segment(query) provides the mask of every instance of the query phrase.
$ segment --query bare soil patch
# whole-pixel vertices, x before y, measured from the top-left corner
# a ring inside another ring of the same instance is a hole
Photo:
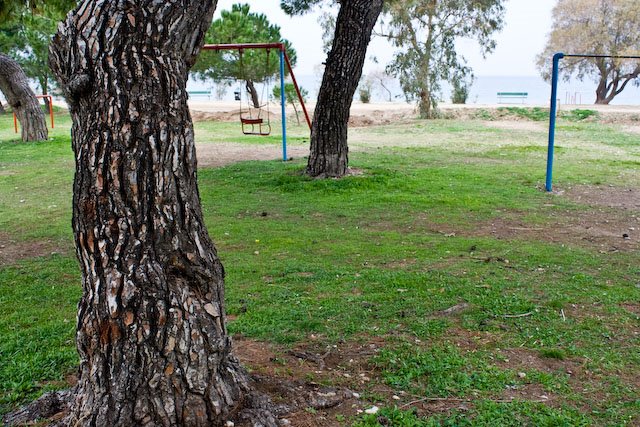
[[[557,243],[564,243],[597,250],[603,252],[631,251],[640,249],[640,189],[603,186],[575,186],[570,188],[556,190],[555,197],[569,199],[590,209],[567,209],[560,211],[550,211],[548,222],[533,225],[525,220],[526,212],[512,211],[504,211],[502,215],[488,221],[475,223],[473,229],[460,229],[448,224],[432,223],[425,217],[420,218],[422,228],[448,236],[491,236],[497,239],[512,240],[533,240]]]
[[[417,216],[410,230],[441,234],[446,237],[464,236],[469,237],[484,237],[489,236],[499,240],[527,240],[574,245],[603,252],[631,251],[640,249],[640,208],[636,197],[640,196],[640,191],[623,189],[612,189],[611,195],[597,189],[593,193],[589,193],[587,188],[583,188],[580,192],[582,199],[575,197],[570,193],[558,193],[556,197],[566,197],[580,204],[584,204],[590,209],[567,209],[559,211],[551,210],[547,222],[533,225],[525,219],[527,213],[523,211],[504,211],[498,216],[486,221],[479,221],[472,224],[472,228],[434,221],[425,214]],[[397,229],[398,225],[390,221],[381,221],[367,226],[374,229],[387,230]],[[411,261],[403,265],[403,260],[395,263],[400,267],[411,265]],[[396,267],[392,263],[389,268]]]
[[[56,253],[66,253],[71,247],[71,243],[67,246],[62,247],[59,243],[49,240],[18,241],[5,233],[0,233],[0,266],[5,265],[11,265],[21,260],[30,258],[46,256]]]
[[[351,115],[349,121],[349,126],[354,127],[365,127],[377,125],[386,125],[403,123],[416,118],[416,114],[414,110],[408,109],[397,109],[393,110],[377,109],[376,110],[366,111],[361,111],[355,110]]]
[[[363,343],[353,341],[342,343],[329,347],[323,347],[313,342],[316,337],[311,337],[307,345],[288,349],[273,344],[237,337],[234,343],[234,351],[244,366],[248,367],[258,381],[254,384],[258,390],[268,395],[273,403],[298,407],[295,411],[284,414],[280,417],[289,421],[292,426],[323,427],[344,425],[344,419],[354,416],[371,406],[360,399],[358,391],[367,388],[373,377],[367,361],[382,347],[383,339]],[[300,404],[301,397],[307,400],[306,406]],[[331,388],[324,388],[319,384],[330,384]]]
[[[242,363],[250,368],[252,372],[262,375],[295,379],[305,378],[311,379],[315,382],[326,381],[355,389],[365,386],[372,371],[368,365],[369,358],[375,355],[384,344],[384,340],[380,338],[376,340],[360,343],[356,340],[341,343],[328,347],[323,347],[313,341],[318,337],[311,337],[306,345],[288,349],[272,344],[240,337],[236,337],[234,341],[234,351]]]
[[[632,313],[640,318],[640,303],[627,303],[625,304],[621,304],[621,307],[631,313]]]
[[[548,224],[533,226],[522,220],[514,219],[513,217],[495,218],[487,222],[477,224],[476,228],[469,233],[462,231],[461,235],[468,234],[475,236],[491,236],[497,239],[535,240],[556,243],[565,243],[598,250],[604,252],[630,251],[639,249],[640,234],[637,229],[640,224],[637,217],[630,215],[625,215],[607,210],[591,210],[587,211],[567,211],[560,213],[553,213]]]
[[[206,144],[196,144],[197,157],[199,166],[204,167],[221,167],[230,164],[242,161],[257,160],[282,160],[282,147],[274,145],[253,145],[234,143],[208,143]],[[287,151],[289,158],[300,158],[309,154],[308,147],[294,146],[288,146]]]
[[[534,370],[549,373],[565,373],[569,375],[576,375],[582,371],[582,361],[571,359],[559,360],[561,359],[542,357],[532,350],[521,348],[510,348],[508,349],[502,349],[500,353],[503,359],[498,361],[496,365],[501,368],[506,369],[511,369],[521,371]]]
[[[635,211],[640,215],[640,189],[634,188],[625,188],[608,186],[576,185],[576,186],[559,189],[559,195],[567,198],[575,202],[595,207],[601,207],[618,208]]]

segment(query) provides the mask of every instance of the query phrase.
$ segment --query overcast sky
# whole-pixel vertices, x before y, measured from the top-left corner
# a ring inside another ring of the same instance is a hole
[[[543,48],[551,23],[551,11],[557,0],[507,0],[506,5],[507,12],[505,20],[506,24],[504,30],[496,36],[497,49],[485,59],[479,54],[479,50],[474,43],[466,41],[459,43],[460,52],[467,58],[476,75],[481,76],[536,76],[535,57]],[[280,11],[279,0],[246,0],[242,3],[250,3],[252,11],[266,14],[270,21],[280,26],[283,37],[291,41],[298,54],[298,64],[295,71],[300,75],[315,74],[314,68],[324,61],[325,55],[322,50],[322,31],[317,21],[319,16],[315,13],[291,18]],[[381,63],[377,65],[369,61],[365,67],[365,72],[382,67],[390,60],[393,54],[393,49],[385,40],[377,39],[369,46],[368,57],[375,55]],[[219,0],[215,16],[219,18],[221,10],[229,8],[239,0]]]

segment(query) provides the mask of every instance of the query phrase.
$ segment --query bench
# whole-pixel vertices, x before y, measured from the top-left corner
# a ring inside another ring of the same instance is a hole
[[[211,99],[212,94],[211,90],[204,90],[200,91],[188,91],[188,94],[190,98],[194,96],[207,96],[208,99]]]
[[[498,103],[509,103],[509,101],[514,100],[521,100],[521,103],[525,104],[524,103],[528,96],[528,92],[498,92],[497,95],[498,99]]]

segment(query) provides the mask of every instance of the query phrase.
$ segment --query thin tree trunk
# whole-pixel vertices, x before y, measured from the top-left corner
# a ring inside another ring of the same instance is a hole
[[[605,61],[604,58],[597,58],[596,61],[596,67],[598,68],[600,75],[599,81],[596,90],[596,99],[595,104],[605,105],[609,103],[606,100],[608,92],[608,86],[609,70]]]
[[[342,0],[338,15],[332,48],[328,55],[322,83],[320,88],[311,131],[311,150],[307,166],[307,174],[314,177],[341,177],[348,172],[348,155],[347,132],[351,104],[360,79],[365,58],[372,31],[383,5],[383,0]]]
[[[217,1],[106,2],[97,0],[85,0],[71,13],[51,43],[50,64],[68,102],[73,122],[73,147],[76,159],[72,222],[78,259],[81,265],[83,293],[78,310],[77,345],[80,358],[79,379],[66,423],[81,426],[219,426],[237,409],[247,389],[246,375],[231,352],[231,342],[226,330],[224,308],[224,270],[203,222],[197,179],[193,127],[187,104],[186,77],[199,51]]]
[[[0,114],[4,114],[6,111],[4,105],[3,106],[2,102],[0,102]]]
[[[48,139],[48,131],[45,120],[44,114],[36,97],[34,92],[29,86],[27,77],[17,62],[7,55],[0,53],[0,89],[6,98],[8,103],[12,108],[22,128],[22,141],[26,142],[33,141],[42,141]]]
[[[419,106],[419,111],[420,117],[424,119],[428,119],[432,118],[432,100],[430,92],[426,88],[421,91],[420,95]]]
[[[427,38],[424,47],[425,54],[422,62],[420,71],[423,88],[420,94],[419,107],[419,113],[421,118],[425,119],[429,119],[433,118],[433,109],[436,105],[433,95],[433,86],[431,76],[432,53],[435,34],[435,20],[438,6],[436,0],[431,0],[428,9],[428,18],[427,22],[428,32]],[[413,47],[417,53],[421,51],[418,41],[418,38],[413,29],[412,24],[409,24],[412,34]]]
[[[258,94],[253,81],[251,80],[246,80],[246,90],[250,96],[253,107],[257,109],[260,108],[260,102]]]
[[[39,81],[41,87],[42,93],[42,95],[48,95],[48,80],[47,76],[43,76]],[[51,111],[52,106],[49,98],[43,98],[43,99],[45,106],[45,111],[48,115]]]
[[[596,89],[596,99],[595,104],[600,105],[608,105],[610,101],[608,91],[609,86],[607,83],[606,77],[602,77]]]
[[[392,102],[393,100],[392,93],[386,86],[382,80],[380,80],[380,86],[387,92],[388,96],[388,102]]]
[[[298,127],[300,124],[299,114],[295,101],[293,102],[291,102],[291,104],[293,107],[295,114],[297,122]]]

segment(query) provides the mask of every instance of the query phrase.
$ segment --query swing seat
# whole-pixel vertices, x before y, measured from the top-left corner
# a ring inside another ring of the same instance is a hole
[[[261,118],[241,118],[241,120],[242,124],[251,125],[261,124],[263,123],[263,119]]]
[[[244,135],[253,135],[266,136],[270,135],[271,131],[271,126],[268,120],[266,123],[263,118],[249,118],[240,116],[240,119],[242,127],[242,131]]]

